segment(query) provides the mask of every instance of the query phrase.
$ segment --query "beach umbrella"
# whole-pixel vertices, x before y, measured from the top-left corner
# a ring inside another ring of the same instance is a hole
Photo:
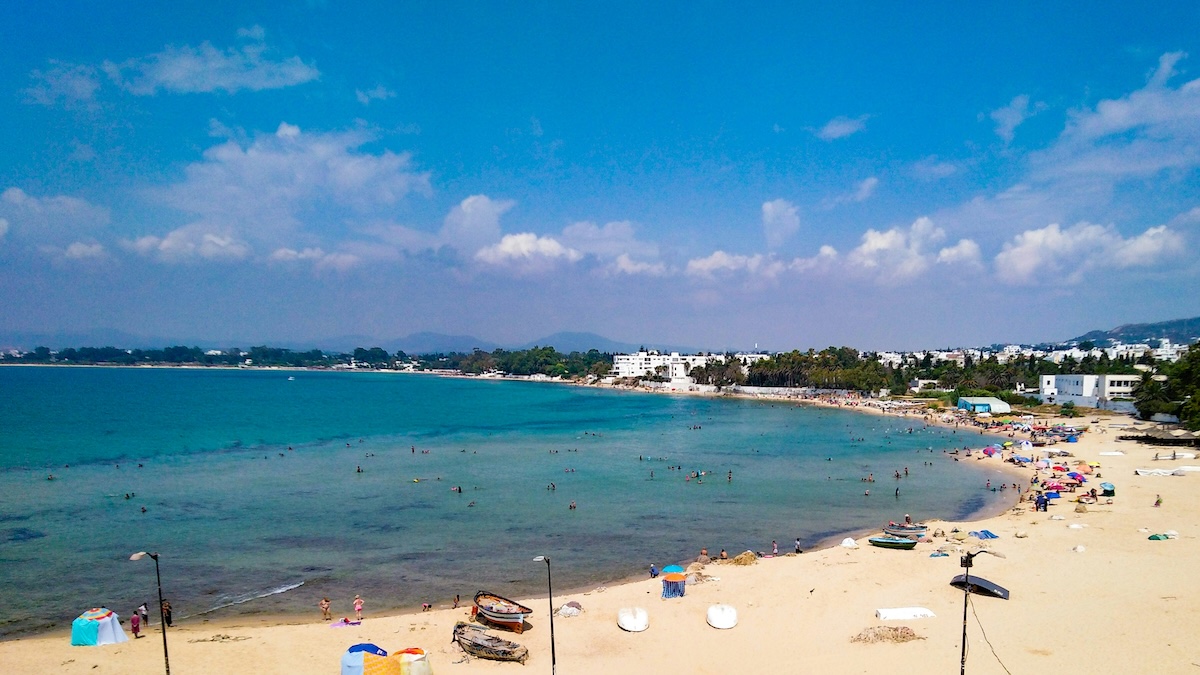
[[[1053,468],[1054,471],[1066,471],[1067,467],[1066,466],[1058,465],[1054,465]]]
[[[1090,461],[1092,462],[1087,462],[1087,465],[1094,468],[1098,468],[1102,467],[1100,462]]]
[[[1003,443],[1003,447],[1009,447],[1015,444],[1011,441],[1007,441]]]
[[[982,452],[986,455],[990,456],[994,455],[997,451],[994,448],[990,447],[986,447],[988,448],[984,448]]]
[[[669,565],[662,568],[662,573],[667,574],[675,574],[682,573],[685,571],[683,567],[678,565]]]
[[[1073,471],[1066,474],[1067,476],[1075,479],[1082,482],[1086,480],[1086,479],[1082,474],[1078,472]]]

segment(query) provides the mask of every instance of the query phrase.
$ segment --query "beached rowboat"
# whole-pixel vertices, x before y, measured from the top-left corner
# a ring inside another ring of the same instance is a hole
[[[474,597],[476,618],[497,626],[511,630],[519,634],[523,632],[525,617],[532,613],[531,609],[513,601],[490,592],[480,590]]]
[[[889,524],[883,527],[884,533],[892,537],[918,539],[926,536],[928,529],[926,525],[906,524],[897,524]]]
[[[453,634],[453,639],[469,654],[482,658],[503,661],[516,661],[523,664],[528,656],[528,650],[525,646],[486,633],[484,627],[474,626],[465,622],[457,622]]]
[[[871,537],[868,540],[871,545],[883,548],[909,550],[913,549],[917,543],[916,539],[911,539],[900,537],[894,537],[885,536],[881,537]]]

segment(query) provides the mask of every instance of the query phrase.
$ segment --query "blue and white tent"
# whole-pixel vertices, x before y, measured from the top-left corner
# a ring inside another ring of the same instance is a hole
[[[85,612],[73,621],[71,635],[71,646],[94,646],[127,642],[128,638],[124,632],[117,614],[105,608],[94,608]]]

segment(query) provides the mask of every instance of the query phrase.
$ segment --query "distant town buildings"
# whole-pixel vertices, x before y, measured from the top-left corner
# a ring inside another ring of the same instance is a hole
[[[617,354],[613,356],[613,365],[609,375],[618,378],[632,378],[660,376],[673,380],[680,380],[688,377],[690,372],[694,368],[707,366],[713,363],[724,363],[727,357],[722,354],[681,354],[674,352],[666,354],[651,350],[637,352],[633,354]],[[737,353],[732,356],[747,370],[752,363],[770,358],[770,354],[760,353]]]

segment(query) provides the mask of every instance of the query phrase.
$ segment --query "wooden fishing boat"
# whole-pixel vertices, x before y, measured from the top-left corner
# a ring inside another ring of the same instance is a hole
[[[464,622],[456,622],[453,633],[453,638],[468,654],[482,658],[501,661],[516,661],[523,664],[528,656],[528,649],[523,645],[492,635],[487,634],[485,628]]]
[[[912,524],[890,523],[882,528],[886,535],[893,537],[902,538],[919,539],[927,535],[928,530],[927,526],[919,524]]]
[[[891,549],[912,550],[918,542],[914,539],[899,537],[881,536],[883,537],[872,537],[868,539],[869,543],[874,546]]]
[[[519,634],[523,633],[525,618],[532,613],[531,609],[513,601],[490,592],[480,590],[474,597],[475,608],[473,612],[476,618],[499,627],[511,630]]]

